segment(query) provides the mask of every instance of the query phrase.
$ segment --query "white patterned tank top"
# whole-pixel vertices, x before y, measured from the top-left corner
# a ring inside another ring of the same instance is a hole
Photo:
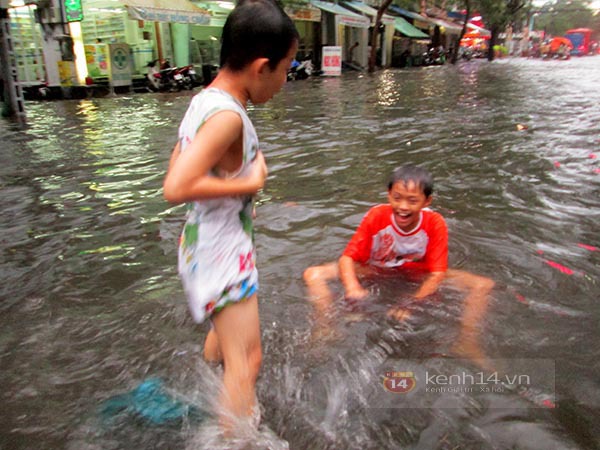
[[[258,276],[255,264],[252,217],[253,201],[251,196],[230,196],[211,199],[202,199],[188,204],[187,220],[180,238],[178,264],[178,269],[194,320],[200,322],[230,303],[238,302],[252,295],[258,288]],[[256,156],[258,149],[258,139],[255,129],[242,105],[227,92],[213,88],[207,88],[194,97],[180,125],[179,134],[181,151],[184,152],[202,125],[215,114],[222,111],[232,111],[240,115],[243,122],[243,158],[241,167],[235,174],[219,174],[212,172],[210,176],[229,178],[245,176]]]

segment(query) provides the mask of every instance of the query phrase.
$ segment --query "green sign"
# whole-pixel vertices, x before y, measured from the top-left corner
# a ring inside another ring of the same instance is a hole
[[[115,49],[112,56],[112,60],[117,69],[122,70],[126,69],[127,68],[129,63],[129,58],[127,52],[121,48],[115,48]]]
[[[74,22],[83,20],[83,16],[82,1],[80,0],[63,0],[63,4],[64,8],[66,22]]]

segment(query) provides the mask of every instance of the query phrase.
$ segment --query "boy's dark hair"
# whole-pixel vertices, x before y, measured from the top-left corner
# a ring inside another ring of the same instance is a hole
[[[288,53],[294,41],[299,39],[299,35],[292,21],[279,5],[272,0],[240,0],[227,19],[222,32],[221,45],[220,65],[234,71],[239,71],[257,58],[265,57],[269,59],[269,66],[273,71]]]
[[[410,165],[406,165],[395,169],[388,183],[388,191],[390,191],[395,183],[400,182],[407,184],[410,182],[414,182],[423,192],[426,197],[432,196],[433,190],[433,179],[431,175],[427,170],[417,166]]]

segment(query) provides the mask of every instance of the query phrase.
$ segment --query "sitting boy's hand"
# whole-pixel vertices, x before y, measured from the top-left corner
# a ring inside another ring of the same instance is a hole
[[[348,300],[362,300],[366,298],[369,294],[369,291],[360,286],[354,288],[346,290],[345,297]]]

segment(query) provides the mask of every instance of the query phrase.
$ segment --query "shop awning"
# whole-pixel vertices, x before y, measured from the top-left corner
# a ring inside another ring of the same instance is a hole
[[[337,15],[339,23],[348,26],[362,28],[370,28],[370,19],[355,13],[334,3],[323,2],[318,0],[311,0],[311,4],[322,10]]]
[[[137,20],[143,20],[157,22],[186,23],[205,25],[209,25],[211,16],[209,12],[197,7],[187,0],[121,0],[126,7],[131,18]]]
[[[460,26],[454,23],[443,20],[444,19],[432,18],[431,17],[427,19],[429,19],[434,23],[439,26],[444,28],[447,33],[452,34],[459,34],[462,30],[462,26]]]
[[[440,19],[431,17],[427,17],[417,13],[412,12],[396,6],[392,4],[389,9],[393,12],[408,18],[415,20],[415,26],[418,26],[422,28],[417,22],[425,23],[436,26],[443,27],[447,33],[452,34],[458,34],[462,31],[462,26],[455,24],[455,23]]]
[[[396,31],[410,38],[429,39],[430,37],[425,33],[413,26],[401,17],[396,17],[394,26],[395,26]]]
[[[472,32],[476,32],[483,36],[491,36],[491,32],[488,30],[471,23],[467,23],[467,28]]]
[[[372,19],[372,24],[374,24],[377,16],[378,10],[362,2],[356,1],[346,1],[345,4],[371,17]],[[394,25],[394,17],[383,13],[381,20],[382,23],[386,25]]]
[[[212,2],[203,2],[201,3],[197,2],[194,4],[201,9],[205,9],[209,12],[210,16],[210,22],[205,25],[222,28],[224,25],[228,16],[231,12],[235,4],[231,3],[231,7],[224,7],[216,3]]]
[[[301,6],[285,6],[284,10],[292,20],[319,22],[321,21],[321,10],[309,4]]]
[[[409,11],[394,5],[390,5],[389,10],[395,13],[413,20],[413,26],[420,28],[429,28],[429,25],[437,25],[430,18],[426,17],[414,12]]]

